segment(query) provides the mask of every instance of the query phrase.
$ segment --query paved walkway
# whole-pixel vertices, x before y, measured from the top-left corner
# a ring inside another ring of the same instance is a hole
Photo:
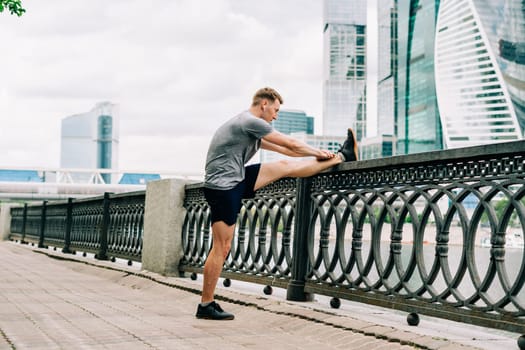
[[[419,348],[447,350],[475,348],[448,340],[445,335],[439,337],[422,335],[331,312],[313,309],[302,304],[222,288],[218,288],[218,298],[225,309],[235,314],[235,320],[221,322],[195,319],[194,315],[199,296],[199,284],[189,279],[165,277],[122,265],[69,255],[8,242],[0,242],[0,349],[220,349],[386,349],[390,350]]]

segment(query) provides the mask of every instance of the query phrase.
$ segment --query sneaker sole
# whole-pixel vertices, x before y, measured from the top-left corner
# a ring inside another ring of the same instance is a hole
[[[216,318],[208,316],[201,316],[197,315],[196,318],[201,319],[213,320],[217,320],[221,321],[222,320],[233,320],[234,318],[234,316],[222,318]]]
[[[356,137],[355,132],[351,129],[348,130],[351,131],[353,142],[353,148],[355,159],[356,162],[358,159],[358,149]]]

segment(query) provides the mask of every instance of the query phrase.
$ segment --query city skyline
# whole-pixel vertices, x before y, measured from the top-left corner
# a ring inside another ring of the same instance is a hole
[[[325,27],[323,18],[324,4],[316,1],[291,1],[275,10],[261,4],[219,0],[210,5],[200,1],[155,1],[164,11],[150,12],[138,1],[95,2],[91,4],[71,4],[63,0],[52,0],[44,5],[34,0],[25,0],[24,5],[28,12],[21,17],[3,16],[0,25],[0,38],[10,49],[0,59],[6,70],[0,85],[0,115],[3,127],[0,131],[0,146],[5,150],[0,167],[58,167],[60,151],[60,119],[91,108],[97,102],[106,100],[119,105],[121,119],[120,168],[126,170],[152,169],[161,172],[202,172],[208,143],[217,126],[248,107],[254,91],[263,86],[272,86],[282,94],[285,101],[283,108],[302,110],[315,118],[315,135],[321,135],[326,116],[323,112],[324,69],[323,56]],[[434,1],[424,1],[415,22],[409,23],[406,6],[410,1],[399,1],[401,17],[388,11],[392,1],[380,8],[377,25],[375,2],[367,2],[366,17],[367,74],[371,82],[360,95],[358,108],[367,109],[367,138],[391,133],[395,123],[380,118],[397,108],[397,114],[404,113],[398,101],[393,100],[392,89],[399,89],[406,67],[399,67],[397,84],[385,55],[378,55],[368,42],[383,36],[392,29],[381,24],[394,14],[404,35],[414,32],[410,45],[414,48],[407,57],[407,42],[394,43],[401,62],[424,57],[419,63],[424,69],[411,71],[410,99],[404,108],[412,115],[436,111],[432,120],[421,118],[417,127],[425,133],[436,131],[429,139],[436,143],[444,139],[440,129],[428,126],[440,123],[437,97],[431,104],[418,97],[436,96],[435,88],[422,94],[415,83],[428,75],[433,52],[419,43],[430,43],[422,26],[434,27],[420,15],[428,9],[427,19],[438,14],[431,11]],[[507,64],[503,74],[505,81],[520,81],[522,72]],[[519,41],[519,37],[504,36],[502,59]],[[508,90],[515,106],[524,103],[519,91]],[[522,47],[518,45],[513,59],[520,69]],[[509,22],[515,35],[519,34],[520,18]],[[495,27],[483,25],[489,37],[496,35]],[[498,41],[491,40],[492,50],[499,53]],[[379,40],[379,50],[391,49]],[[480,10],[479,17],[491,15]],[[428,139],[422,138],[423,151]],[[395,128],[403,128],[398,119]]]

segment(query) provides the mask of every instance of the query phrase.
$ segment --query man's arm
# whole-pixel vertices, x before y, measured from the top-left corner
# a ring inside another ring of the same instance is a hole
[[[322,150],[314,148],[305,143],[277,131],[272,131],[272,132],[263,137],[261,141],[261,148],[268,150],[277,152],[288,156],[295,157],[313,156],[320,160],[335,157],[332,152]]]

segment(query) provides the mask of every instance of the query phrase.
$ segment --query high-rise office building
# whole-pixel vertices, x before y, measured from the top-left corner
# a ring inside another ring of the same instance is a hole
[[[383,0],[378,4],[368,4],[375,7],[374,12],[378,15],[374,21],[370,16],[366,19],[372,21],[366,25],[371,36],[374,32],[373,28],[377,29],[377,42],[375,47],[373,37],[368,38],[371,45],[367,50],[367,54],[376,57],[375,63],[373,59],[367,60],[367,72],[377,72],[367,78],[369,84],[377,84],[377,90],[370,95],[377,97],[369,102],[377,104],[377,115],[375,116],[372,110],[369,116],[366,110],[371,110],[366,97],[367,93],[364,94],[365,98],[361,100],[359,108],[363,112],[358,114],[358,125],[362,125],[362,130],[356,130],[359,142],[359,159],[367,159],[387,157],[395,154],[395,124],[397,109],[396,93],[397,51],[397,5],[396,0]],[[360,116],[366,117],[360,120]],[[371,66],[374,62],[376,66]],[[377,120],[371,119],[377,117]]]
[[[278,117],[272,124],[275,130],[285,134],[292,135],[297,138],[304,139],[302,135],[313,135],[314,131],[314,119],[312,116],[308,116],[304,111],[296,110],[288,110],[284,109],[279,111]],[[265,162],[274,161],[285,158],[287,157],[278,153],[262,150],[260,152],[260,161]]]
[[[366,34],[367,0],[324,0],[324,62],[323,75],[324,79],[323,94],[323,135],[345,136],[347,128],[352,127],[356,132],[358,140],[365,136],[366,128]]]
[[[378,83],[377,94],[379,103],[377,107],[378,121],[378,135],[394,135],[394,123],[396,110],[395,89],[395,74],[397,67],[397,8],[394,0],[382,0],[381,5],[377,7],[378,25],[378,31],[377,52],[381,53],[377,57],[377,79]]]
[[[315,148],[326,150],[336,153],[340,148],[342,144],[345,140],[347,135],[338,137],[323,135],[315,135],[300,133],[296,134],[292,134],[292,136],[302,141]]]
[[[525,27],[523,2],[511,0],[498,2],[493,1],[442,0],[440,4],[437,23],[435,52],[436,62],[435,70],[437,95],[445,143],[448,148],[453,148],[520,139],[522,133],[519,126],[516,111],[523,111],[525,92],[523,84],[525,80]],[[521,92],[519,87],[521,77]]]
[[[435,30],[439,0],[397,0],[397,49],[396,92],[396,136],[397,142],[396,153],[405,154],[443,149],[443,142],[438,104],[437,103],[434,70],[434,58]]]
[[[273,123],[273,127],[277,130],[285,134],[290,134],[298,132],[309,134],[314,134],[314,117],[306,115],[305,111],[295,110],[291,110],[283,109],[278,112],[278,117]]]
[[[397,140],[396,154],[402,154],[522,139],[525,119],[525,13],[522,0],[395,0],[394,12],[396,25],[389,40],[379,33],[379,58],[390,53],[395,58],[393,91],[394,95],[394,134]],[[378,86],[380,115],[384,96],[390,93],[387,85],[381,86],[381,79]],[[387,9],[381,8],[379,17],[380,27],[385,16],[380,14]],[[385,40],[393,46],[385,51]]]
[[[389,157],[394,155],[394,137],[391,135],[384,134],[378,136],[363,138],[359,143],[358,151],[359,155],[358,159],[362,160]]]
[[[487,0],[473,0],[488,38],[502,74],[503,79],[507,88],[509,94],[522,132],[525,132],[525,3],[521,0],[500,0],[495,2]],[[497,16],[493,15],[497,12]]]
[[[78,114],[67,117],[62,120],[61,137],[61,150],[60,165],[62,168],[87,169],[118,169],[118,153],[119,133],[118,126],[117,109],[116,105],[109,102],[103,102],[97,104],[92,110],[86,113]],[[104,174],[103,178],[106,183],[112,182],[109,174]]]

